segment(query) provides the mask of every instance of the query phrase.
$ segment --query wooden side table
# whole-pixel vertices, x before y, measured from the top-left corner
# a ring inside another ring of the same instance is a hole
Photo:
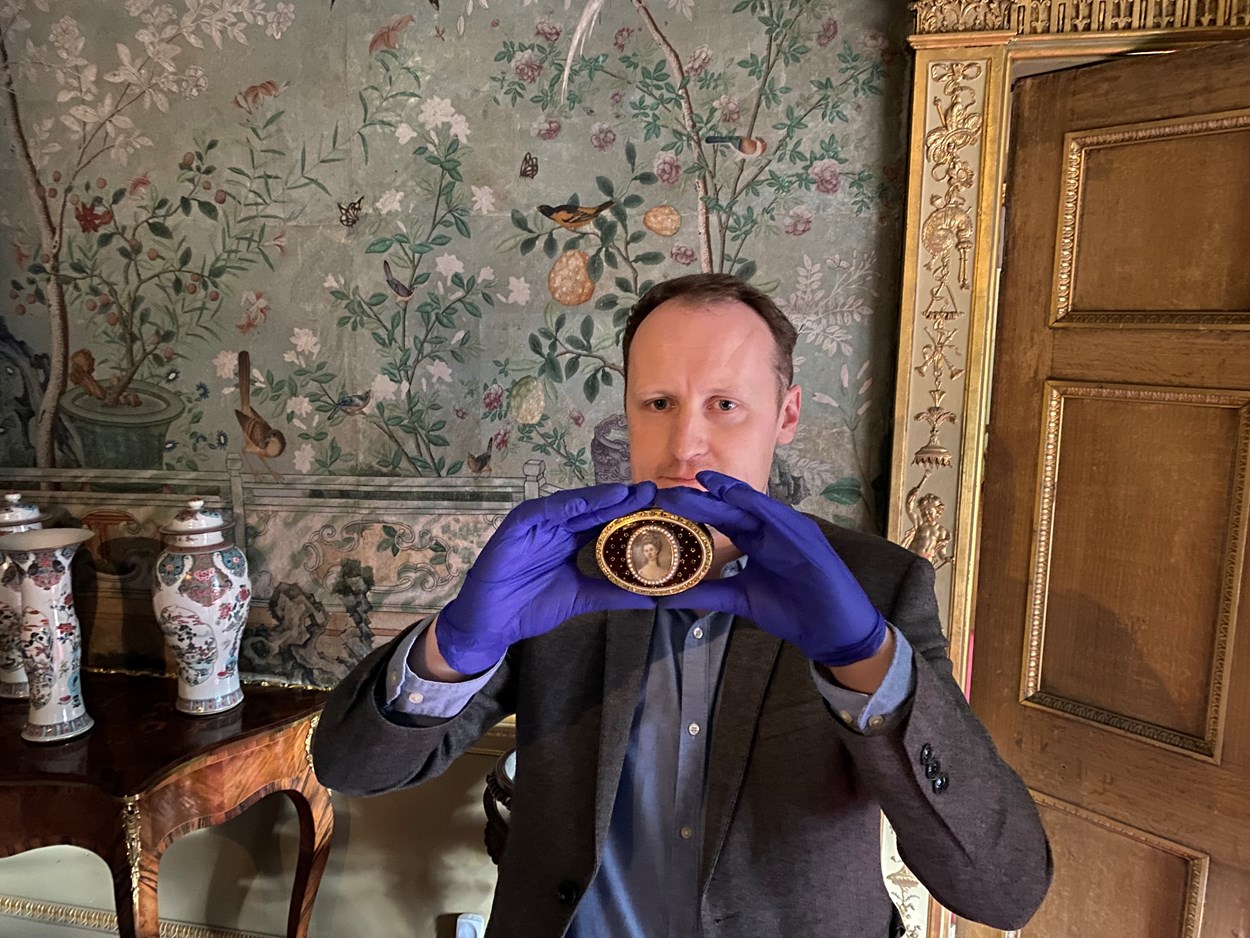
[[[326,695],[322,691],[246,684],[244,702],[226,714],[193,718],[175,711],[176,681],[167,677],[83,672],[84,699],[97,724],[87,735],[60,744],[35,744],[19,739],[26,712],[25,701],[4,701],[0,706],[0,857],[51,844],[78,845],[103,857],[112,873],[120,936],[124,938],[158,938],[157,879],[161,854],[182,834],[231,819],[271,792],[284,791],[296,806],[300,829],[300,845],[288,920],[287,938],[306,937],[314,898],[328,857],[333,821],[329,792],[315,779],[308,746]]]

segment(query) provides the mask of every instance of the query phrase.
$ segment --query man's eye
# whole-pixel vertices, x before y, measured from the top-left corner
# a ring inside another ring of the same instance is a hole
[[[723,411],[730,411],[736,408],[735,402],[723,399],[716,401],[715,405],[718,410]]]
[[[657,411],[662,411],[668,409],[669,405],[669,401],[662,399],[658,399],[650,402],[649,403],[650,408]]]

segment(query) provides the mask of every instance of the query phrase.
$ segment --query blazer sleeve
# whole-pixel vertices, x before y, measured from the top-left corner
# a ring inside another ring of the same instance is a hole
[[[408,634],[407,630],[391,642],[368,655],[331,691],[311,742],[314,770],[320,782],[331,789],[358,796],[373,795],[407,787],[438,775],[485,732],[514,711],[512,662],[506,658],[489,682],[453,717],[443,720],[409,717],[384,710],[385,672],[397,645]]]
[[[1019,776],[1003,761],[984,726],[977,720],[954,679],[938,617],[932,564],[916,555],[901,577],[889,621],[905,635],[913,648],[916,685],[909,712],[887,734],[862,736],[845,729],[841,734],[858,770],[896,832],[901,858],[944,906],[962,916],[1001,929],[1019,929],[1032,917],[1048,890],[1053,871],[1050,848],[1034,802]]]

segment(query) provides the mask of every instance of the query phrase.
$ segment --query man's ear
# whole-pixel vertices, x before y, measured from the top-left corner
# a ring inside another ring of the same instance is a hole
[[[801,387],[793,384],[785,393],[782,400],[778,418],[777,444],[789,444],[795,436],[799,419],[801,406]]]

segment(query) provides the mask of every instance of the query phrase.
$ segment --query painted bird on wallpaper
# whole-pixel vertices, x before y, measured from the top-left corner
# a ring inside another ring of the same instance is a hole
[[[394,276],[388,261],[383,259],[383,271],[386,282],[397,302],[406,306],[413,296],[413,289]]]
[[[371,389],[357,394],[344,394],[339,397],[327,418],[333,417],[336,412],[341,412],[349,416],[356,416],[364,412],[371,400]]]
[[[539,212],[557,224],[569,230],[574,230],[587,224],[600,214],[610,208],[615,204],[613,200],[608,200],[596,206],[586,207],[569,203],[556,206],[542,204],[538,206]]]
[[[258,457],[275,481],[281,481],[281,477],[264,461],[278,457],[286,450],[286,440],[282,432],[272,427],[267,420],[252,407],[250,400],[250,382],[251,378],[250,355],[245,349],[238,352],[238,384],[240,395],[240,407],[234,412],[244,435],[242,454],[254,477],[259,479],[259,474],[247,458],[249,454]]]
[[[767,150],[767,143],[763,138],[737,135],[709,135],[704,138],[704,143],[730,145],[736,152],[736,158],[753,158],[761,155]]]
[[[492,452],[489,440],[485,450],[481,455],[476,455],[470,452],[467,455],[466,465],[474,475],[489,475],[491,472],[491,458]]]

